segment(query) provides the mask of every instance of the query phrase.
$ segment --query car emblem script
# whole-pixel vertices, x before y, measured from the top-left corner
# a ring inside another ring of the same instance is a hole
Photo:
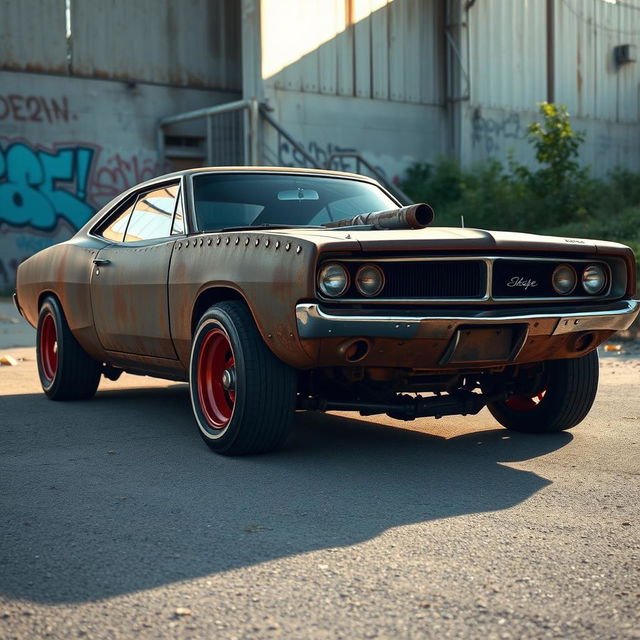
[[[518,276],[514,276],[507,282],[507,286],[513,288],[523,288],[526,290],[529,288],[534,288],[538,286],[538,282],[530,278],[526,279]]]

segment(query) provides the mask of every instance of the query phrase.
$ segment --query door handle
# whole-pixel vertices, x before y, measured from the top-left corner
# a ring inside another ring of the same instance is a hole
[[[105,266],[110,264],[110,260],[106,259],[101,259],[95,258],[97,259],[93,259],[93,264],[97,266]]]

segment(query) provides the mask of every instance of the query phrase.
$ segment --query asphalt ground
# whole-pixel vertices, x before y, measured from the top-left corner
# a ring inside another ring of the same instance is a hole
[[[197,434],[185,385],[125,375],[117,382],[103,381],[93,401],[58,403],[47,400],[39,388],[33,348],[11,348],[19,364],[0,369],[0,638],[640,638],[640,360],[621,356],[602,358],[600,394],[587,420],[570,432],[541,436],[512,433],[498,427],[489,414],[402,423],[393,420],[342,415],[298,414],[295,432],[285,452],[246,458],[225,458],[208,451]]]

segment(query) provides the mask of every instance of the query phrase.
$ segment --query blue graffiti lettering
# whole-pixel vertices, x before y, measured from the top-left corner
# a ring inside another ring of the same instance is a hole
[[[4,149],[0,148],[0,222],[6,222],[13,226],[30,226],[37,229],[50,230],[57,225],[59,218],[63,218],[76,228],[83,226],[95,209],[86,202],[88,182],[94,151],[91,147],[63,147],[50,151],[32,149],[23,142],[11,144]]]

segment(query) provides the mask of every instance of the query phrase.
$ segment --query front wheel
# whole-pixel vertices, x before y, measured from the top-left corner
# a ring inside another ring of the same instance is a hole
[[[523,432],[540,433],[560,431],[572,428],[581,422],[589,412],[595,399],[598,385],[599,367],[597,351],[595,350],[580,358],[556,360],[544,362],[544,373],[541,378],[537,389],[529,393],[511,396],[504,400],[488,404],[488,409],[500,424],[509,429]]]
[[[276,358],[267,347],[261,337],[247,307],[240,301],[225,301],[212,306],[200,319],[193,339],[190,363],[190,394],[195,417],[202,438],[211,449],[224,455],[242,455],[276,450],[283,446],[291,430],[295,408],[296,378],[295,371]]]

